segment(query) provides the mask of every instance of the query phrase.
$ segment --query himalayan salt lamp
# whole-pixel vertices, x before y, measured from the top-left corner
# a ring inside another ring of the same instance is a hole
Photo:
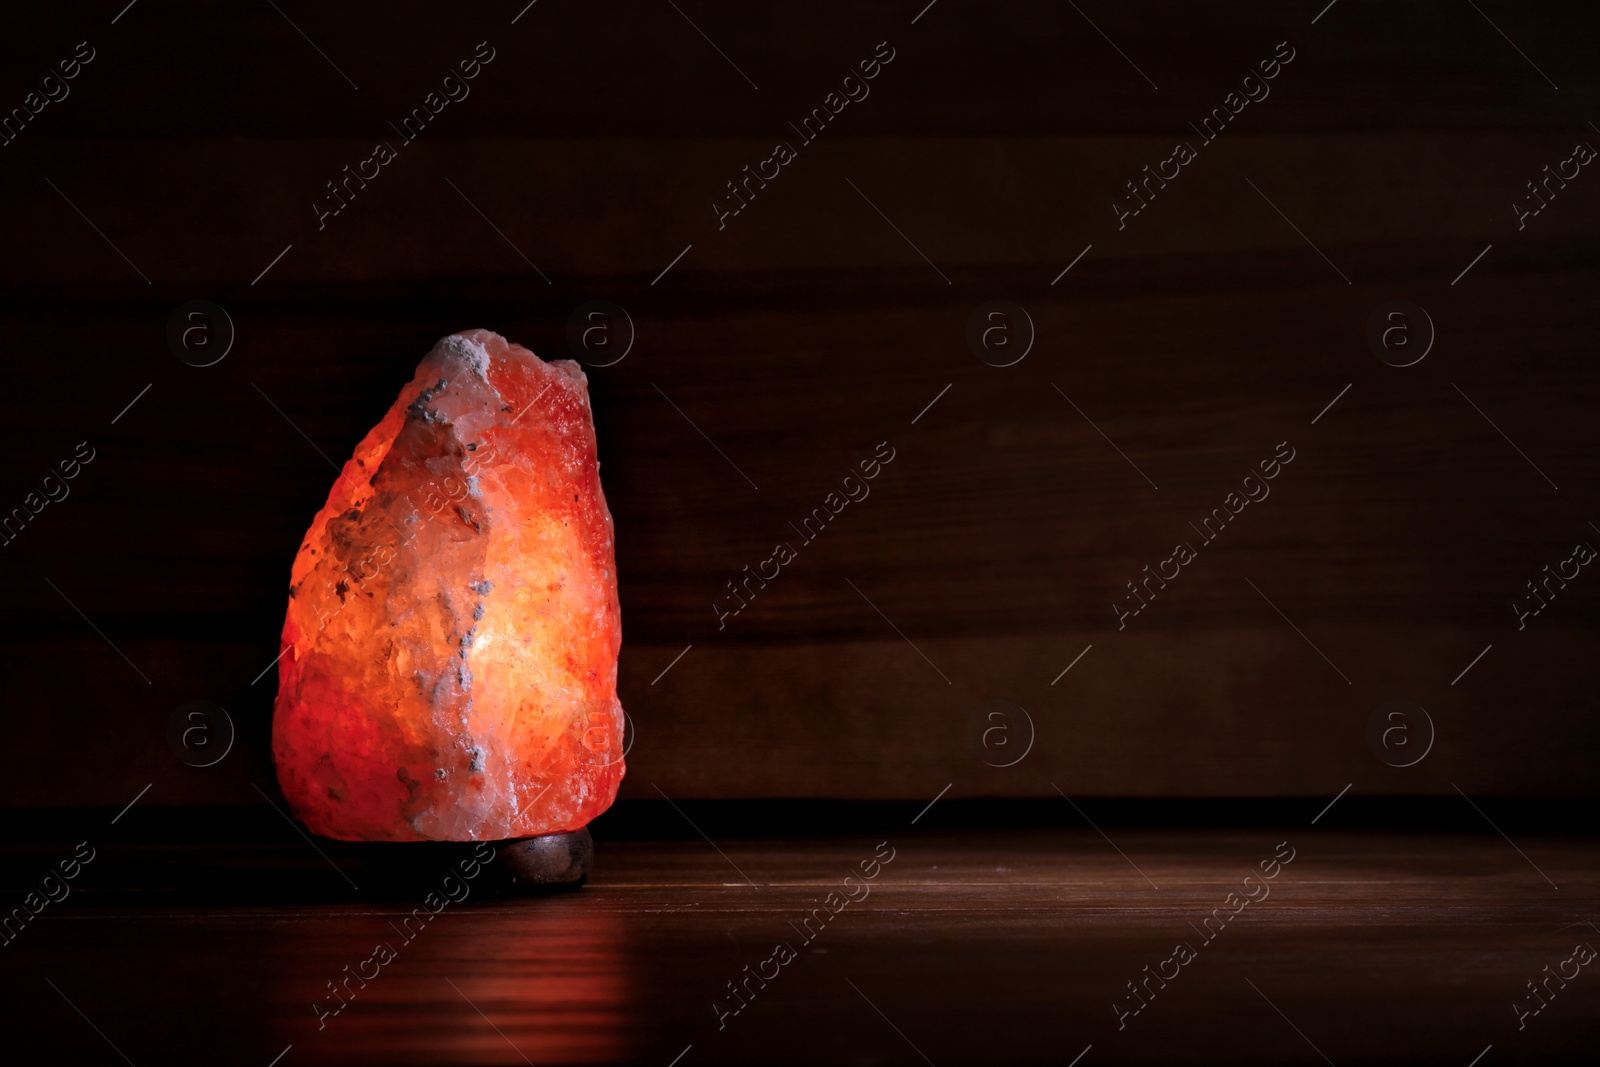
[[[586,825],[613,802],[622,776],[623,711],[616,695],[616,666],[621,637],[611,518],[601,488],[586,377],[574,361],[549,362],[487,330],[444,337],[428,354],[391,408],[355,449],[304,539],[293,565],[273,726],[273,750],[279,781],[292,810],[312,830],[330,838],[364,841],[510,841],[500,852],[515,879],[582,883],[591,853]]]

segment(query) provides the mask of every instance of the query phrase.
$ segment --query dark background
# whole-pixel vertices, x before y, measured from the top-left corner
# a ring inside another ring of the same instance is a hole
[[[120,806],[151,782],[141,805],[253,804],[274,790],[268,741],[276,652],[294,550],[342,462],[441,335],[478,326],[564,359],[568,316],[592,298],[625,306],[638,336],[623,362],[589,371],[606,491],[615,518],[625,638],[619,690],[637,730],[623,797],[926,799],[998,796],[1331,797],[1337,792],[1571,798],[1594,795],[1595,578],[1586,570],[1520,632],[1509,602],[1581,540],[1600,543],[1593,458],[1597,177],[1590,166],[1520,231],[1511,206],[1540,171],[1599,141],[1593,6],[1489,3],[1114,4],[794,4],[541,2],[480,4],[229,5],[114,2],[10,8],[0,20],[0,106],[13,107],[83,39],[97,56],[0,154],[0,301],[9,384],[0,506],[14,507],[84,439],[97,457],[0,555],[7,741],[0,804],[14,808]],[[1284,440],[1297,458],[1151,606],[1119,633],[1111,602]],[[1283,40],[1297,55],[1211,146],[1120,232],[1110,203]],[[897,457],[825,533],[719,633],[711,603],[884,440]],[[497,57],[346,209],[318,230],[311,202],[483,40]],[[883,40],[896,57],[792,164],[719,232],[711,202]],[[196,698],[226,707],[239,733],[229,758],[203,771],[180,763],[165,739],[173,710]],[[1426,307],[1438,340],[1418,365],[1388,367],[1365,340],[1373,309],[1400,298]],[[995,298],[1023,305],[1038,333],[1025,360],[997,369],[968,348],[968,316]],[[1426,707],[1438,735],[1426,760],[1387,767],[1366,741],[1373,710],[1398,698]],[[218,365],[186,366],[165,339],[173,311],[194,298],[225,306],[237,339]],[[1011,768],[972,741],[974,717],[992,700],[1026,708],[1037,737]]]

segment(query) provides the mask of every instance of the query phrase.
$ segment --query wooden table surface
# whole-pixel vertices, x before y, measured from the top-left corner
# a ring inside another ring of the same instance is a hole
[[[421,898],[377,901],[346,884],[375,876],[328,842],[329,864],[296,839],[222,856],[195,846],[154,845],[114,854],[105,866],[139,858],[175,872],[254,855],[268,900],[273,879],[292,881],[309,904],[173,905],[148,895],[95,900],[93,863],[78,878],[87,891],[47,908],[0,953],[8,1047],[26,1061],[88,1064],[587,1063],[825,1062],[954,1064],[967,1062],[1450,1063],[1558,1062],[1591,1062],[1600,980],[1583,969],[1519,1030],[1514,1003],[1533,1004],[1525,983],[1562,968],[1578,944],[1600,942],[1596,842],[1482,832],[1382,833],[1308,824],[1275,830],[1029,829],[998,832],[940,829],[937,809],[916,827],[805,839],[601,841],[594,880],[581,893],[542,899],[488,899],[471,889],[406,940],[396,928]],[[808,943],[797,926],[875,852],[890,860]],[[320,1027],[313,1003],[337,1007],[326,986],[348,967],[376,975]],[[745,966],[774,976],[720,1023],[712,1001],[734,1007],[725,984],[746,978]],[[1117,1025],[1146,966],[1176,976]],[[1261,898],[1241,907],[1246,875],[1292,850]],[[1198,929],[1217,907],[1239,911],[1208,942]],[[363,964],[381,941],[395,951],[387,965]],[[1165,962],[1183,941],[1195,955],[1183,966]],[[798,951],[786,962],[767,963],[781,941]]]

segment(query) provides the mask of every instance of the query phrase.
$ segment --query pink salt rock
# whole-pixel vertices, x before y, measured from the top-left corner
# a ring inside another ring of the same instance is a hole
[[[616,694],[616,667],[621,638],[611,518],[601,488],[586,377],[574,361],[549,362],[489,331],[475,330],[444,338],[427,355],[388,413],[362,440],[309,528],[293,566],[273,727],[273,750],[280,783],[294,813],[319,835],[348,840],[499,840],[582,828],[613,802],[622,776],[624,715]]]

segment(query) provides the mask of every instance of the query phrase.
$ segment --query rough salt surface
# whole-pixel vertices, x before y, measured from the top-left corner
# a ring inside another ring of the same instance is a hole
[[[623,774],[624,715],[616,694],[616,662],[621,639],[611,518],[600,485],[586,377],[574,361],[549,362],[487,330],[447,336],[426,356],[394,405],[358,446],[310,527],[293,565],[272,732],[279,782],[295,814],[319,835],[348,840],[495,840],[582,828],[612,803]]]

